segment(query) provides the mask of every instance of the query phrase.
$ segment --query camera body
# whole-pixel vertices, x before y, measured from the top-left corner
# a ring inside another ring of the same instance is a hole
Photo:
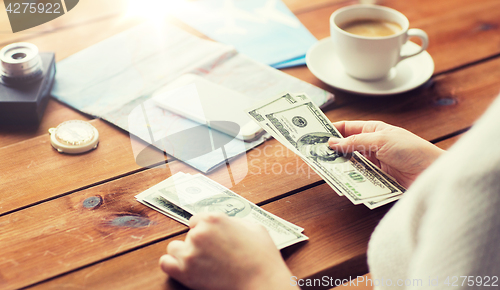
[[[38,124],[42,117],[48,102],[55,76],[55,53],[38,53],[38,49],[34,45],[27,43],[14,43],[3,48],[0,52],[1,67],[0,84],[0,124]]]

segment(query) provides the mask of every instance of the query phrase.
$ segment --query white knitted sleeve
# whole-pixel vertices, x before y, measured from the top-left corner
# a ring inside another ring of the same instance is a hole
[[[376,289],[500,289],[500,200],[500,98],[466,135],[442,157],[420,176],[401,201],[396,204],[381,222],[372,236],[369,246],[368,261]]]

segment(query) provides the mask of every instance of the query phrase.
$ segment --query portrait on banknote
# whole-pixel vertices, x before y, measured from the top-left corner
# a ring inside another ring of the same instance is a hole
[[[316,132],[314,133],[310,133],[303,136],[297,141],[297,150],[305,156],[314,160],[315,161],[328,164],[343,163],[349,161],[349,157],[346,157],[340,154],[329,148],[328,141],[332,134],[321,132]]]
[[[194,208],[197,213],[204,212],[220,212],[232,217],[242,218],[248,215],[251,211],[251,207],[249,203],[242,199],[237,198],[232,196],[222,195],[218,195],[198,201],[194,204]]]

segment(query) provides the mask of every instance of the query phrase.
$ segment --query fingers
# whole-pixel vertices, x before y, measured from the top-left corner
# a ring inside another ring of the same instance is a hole
[[[222,221],[229,217],[221,213],[200,213],[192,216],[189,221],[189,226],[191,229],[195,227],[201,222],[208,222],[217,223]]]
[[[179,261],[174,257],[168,254],[161,256],[160,260],[159,261],[160,266],[163,271],[170,276],[175,279],[178,279],[181,274],[181,270]]]
[[[383,145],[385,141],[381,135],[377,133],[364,133],[360,134],[352,135],[345,138],[331,138],[328,142],[330,148],[336,151],[339,151],[343,153],[350,153],[354,151],[365,152],[377,152]]]
[[[185,242],[178,240],[174,240],[168,244],[167,249],[167,254],[162,256],[159,261],[161,269],[166,273],[174,278],[178,279],[183,271],[185,270],[184,268],[183,258],[186,254],[187,251]]]
[[[189,220],[189,226],[191,229],[195,227],[200,221],[203,216],[203,214],[196,214],[192,216]]]
[[[342,135],[344,137],[346,137],[362,133],[368,133],[377,131],[388,126],[386,123],[378,121],[341,121],[333,123],[333,124]]]

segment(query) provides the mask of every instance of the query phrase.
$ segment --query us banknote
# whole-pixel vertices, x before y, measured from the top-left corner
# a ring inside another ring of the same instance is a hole
[[[324,179],[336,192],[346,195],[353,204],[364,204],[371,209],[398,199],[405,189],[392,178],[372,163],[359,152],[355,152],[349,155],[342,155],[330,149],[327,142],[330,137],[343,138],[319,108],[304,95],[297,95],[298,98],[290,94],[283,94],[255,107],[247,109],[248,115],[281,143],[294,152],[300,157]]]
[[[136,196],[137,200],[144,204],[149,206],[185,224],[189,224],[189,219],[193,214],[205,212],[221,212],[229,216],[243,219],[263,225],[268,231],[278,249],[281,249],[309,238],[302,234],[303,228],[297,226],[264,210],[230,190],[210,179],[200,174],[196,175],[188,175],[179,173],[156,185],[142,193]]]

